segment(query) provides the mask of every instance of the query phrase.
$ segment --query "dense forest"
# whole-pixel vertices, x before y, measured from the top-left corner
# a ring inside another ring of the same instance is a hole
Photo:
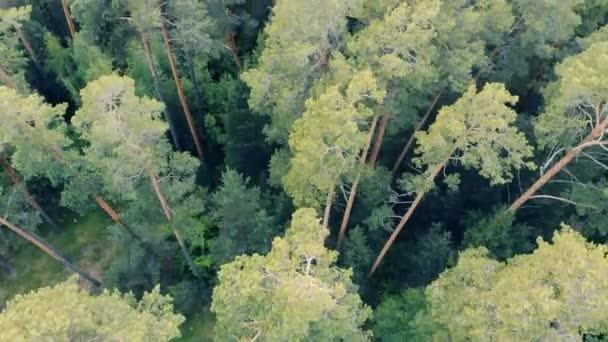
[[[608,341],[608,138],[608,0],[0,0],[0,341]]]

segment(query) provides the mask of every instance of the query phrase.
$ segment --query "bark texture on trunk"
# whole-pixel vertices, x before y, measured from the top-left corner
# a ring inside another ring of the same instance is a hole
[[[193,138],[199,159],[202,165],[204,162],[204,156],[203,147],[191,113],[184,94],[182,83],[180,79],[177,67],[172,49],[168,33],[164,24],[161,19],[161,30],[164,43],[166,48],[179,97],[189,128]]]
[[[30,58],[34,63],[39,71],[43,70],[42,69],[41,65],[33,48],[31,44],[25,35],[21,27],[17,25],[14,26],[14,27],[17,34],[18,34],[19,38],[30,57]]]
[[[351,186],[351,190],[348,198],[346,207],[341,224],[338,237],[337,246],[338,251],[344,238],[352,209],[354,204],[359,183],[361,178],[360,172]],[[361,154],[361,160],[360,158],[361,165],[366,164],[367,156],[374,134],[378,119],[378,116],[375,116],[371,123],[367,142],[365,147]]]
[[[608,124],[608,117],[601,122],[598,122],[590,134],[583,140],[582,140],[578,146],[572,149],[565,155],[546,172],[515,201],[510,205],[509,210],[516,211],[525,203],[541,188],[547,183],[565,167],[585,149],[591,146],[595,146],[592,143],[597,139],[601,137]],[[600,113],[596,113],[598,118]]]
[[[0,66],[0,81],[10,88],[16,89],[17,87],[13,80],[11,78],[8,73],[4,68]]]
[[[238,49],[236,43],[236,33],[234,32],[230,32],[230,33],[227,40],[228,44],[229,51],[230,51],[233,58],[238,68],[240,74],[242,71],[242,64],[239,58],[238,53]]]
[[[424,192],[419,192],[405,214],[402,217],[399,223],[383,247],[381,251],[378,255],[373,265],[368,274],[368,277],[371,277],[378,267],[386,254],[405,225],[409,220],[427,192],[423,191]],[[448,162],[450,157],[453,152],[450,153],[441,164],[436,167],[431,174],[428,179],[433,180],[435,179]]]
[[[0,216],[0,224],[6,227],[12,231],[36,246],[45,253],[61,263],[67,268],[78,274],[91,283],[94,287],[101,287],[102,281],[89,273],[75,264],[70,260],[64,256],[41,237],[36,234],[27,232]]]
[[[376,138],[370,159],[370,164],[375,167],[379,154],[380,149],[385,135],[385,131],[387,126],[390,119],[390,115],[381,115],[379,121],[380,119],[380,126],[379,124],[378,134]]]
[[[0,155],[0,163],[7,173],[11,179],[16,188],[22,193],[22,195],[28,204],[39,213],[45,222],[50,225],[52,229],[56,232],[62,231],[59,227],[45,211],[37,202],[29,192],[27,188],[8,161],[4,156]]]
[[[76,33],[75,27],[72,19],[67,0],[62,0],[62,4],[64,15],[66,19],[67,24],[71,38],[73,39]]]
[[[438,93],[434,96],[433,100],[429,106],[423,117],[414,130],[400,154],[391,171],[391,176],[395,176],[394,175],[403,161],[408,152],[411,148],[415,140],[415,135],[417,131],[421,130],[424,125],[429,118],[439,99],[442,93]]]
[[[158,176],[154,172],[150,171],[148,172],[150,181],[160,203],[164,214],[172,229],[175,237],[179,245],[183,255],[191,271],[198,280],[201,291],[206,295],[208,287],[195,264],[185,243],[185,240],[181,231],[172,221],[172,211],[169,204],[160,187]]]
[[[166,105],[160,84],[160,78],[157,70],[155,61],[150,48],[149,41],[147,37],[143,31],[139,31],[139,35],[140,39],[147,61],[153,80],[154,85],[159,101]],[[168,123],[173,142],[177,150],[181,150],[180,142],[178,133],[172,118],[166,107],[163,111],[164,118]]]
[[[335,194],[335,190],[332,188],[333,189],[329,191],[327,195],[324,213],[323,220],[322,222],[323,228],[327,229],[329,224],[329,220],[331,211],[331,207],[333,203],[333,199]]]

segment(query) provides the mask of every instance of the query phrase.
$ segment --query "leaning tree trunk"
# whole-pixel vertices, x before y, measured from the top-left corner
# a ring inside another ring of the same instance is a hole
[[[94,287],[101,287],[101,280],[92,275],[75,264],[59,252],[41,237],[36,234],[28,232],[11,223],[4,218],[0,216],[0,224],[6,227],[15,233],[22,237],[36,246],[48,255],[60,262],[66,267],[78,274],[90,282]]]
[[[1,66],[0,67],[0,81],[10,88],[16,89],[17,87],[15,83],[11,78],[6,70]]]
[[[572,149],[565,155],[544,174],[523,194],[515,201],[512,204],[508,209],[512,211],[516,211],[525,203],[532,198],[535,193],[548,182],[565,167],[587,147],[594,146],[593,141],[601,137],[608,125],[608,117],[595,126],[590,134],[583,140],[582,140],[578,146]]]
[[[155,61],[150,48],[149,41],[147,37],[143,31],[139,31],[139,35],[142,45],[153,80],[154,85],[159,101],[166,105],[160,84],[160,80],[156,66]],[[179,137],[178,133],[172,118],[166,107],[163,111],[164,116],[169,126],[170,132],[174,143],[177,150],[181,150],[180,146]]]
[[[46,222],[51,226],[54,231],[58,232],[61,230],[57,224],[50,217],[31,195],[28,191],[25,185],[12,167],[8,161],[4,156],[0,155],[0,163],[7,173],[11,179],[15,186],[22,194],[23,198],[27,201],[29,205],[39,213],[44,220]]]
[[[327,229],[329,225],[329,220],[334,197],[335,193],[335,190],[333,186],[332,186],[331,190],[329,190],[327,195],[322,224],[324,229]]]
[[[181,231],[172,221],[172,211],[166,198],[160,188],[158,176],[153,171],[149,171],[149,178],[153,188],[161,205],[165,217],[170,224],[176,239],[190,269],[199,282],[200,288],[205,295],[207,291],[207,286],[191,256],[185,243],[185,240]]]
[[[374,167],[376,163],[379,155],[379,153],[385,134],[386,128],[390,119],[390,115],[382,115],[380,118],[380,125],[378,130],[378,134],[371,154],[370,160],[370,164]]]
[[[41,65],[33,48],[31,44],[25,35],[22,29],[19,25],[13,25],[14,28],[19,38],[30,57],[30,58],[34,63],[39,71],[43,70],[42,69]]]
[[[236,43],[236,33],[234,32],[230,32],[230,33],[227,40],[228,42],[228,48],[238,68],[239,73],[243,72],[242,71],[242,64],[239,58],[238,53],[238,49]]]
[[[421,202],[427,192],[425,191],[420,191],[416,196],[416,197],[410,206],[407,211],[402,217],[399,223],[383,247],[381,251],[378,255],[373,265],[368,274],[368,277],[371,277],[378,267],[382,261],[384,257],[405,225],[409,220],[418,206]],[[448,156],[444,160],[441,164],[436,167],[427,179],[427,181],[433,181],[438,175],[448,162],[453,152],[450,152]]]
[[[66,19],[67,24],[71,38],[73,39],[76,33],[75,27],[69,10],[68,1],[66,0],[62,0],[62,4],[64,15]]]
[[[194,121],[185,97],[181,80],[180,80],[178,71],[174,56],[170,42],[169,36],[164,24],[162,17],[161,20],[161,30],[164,42],[167,52],[180,101],[182,107],[191,133],[193,138],[200,162],[204,165],[204,156],[203,147],[201,143],[199,135],[195,126]]]
[[[358,174],[354,182],[352,183],[350,192],[346,207],[341,224],[338,237],[337,246],[338,251],[344,238],[346,230],[350,216],[354,203],[356,196],[356,194],[361,177],[361,173]],[[361,165],[366,164],[367,156],[375,130],[376,125],[378,120],[378,116],[375,116],[372,121],[370,128],[367,142],[365,147],[361,155]]]
[[[400,154],[391,171],[391,176],[394,176],[400,165],[408,152],[413,145],[415,140],[415,136],[416,132],[420,130],[424,125],[429,118],[439,99],[441,94],[442,93],[438,92],[429,106],[423,117],[414,130],[406,144],[402,150]]]
[[[159,254],[155,252],[153,248],[134,232],[134,230],[123,221],[118,214],[102,197],[97,194],[93,194],[96,202],[103,211],[111,218],[117,223],[123,227],[136,241],[140,242],[146,251],[160,259]],[[54,146],[44,146],[49,149],[52,155],[63,165],[67,168],[72,168],[72,165],[67,162],[61,155],[61,151],[58,147]],[[33,127],[29,125],[25,125],[23,126],[31,129]]]

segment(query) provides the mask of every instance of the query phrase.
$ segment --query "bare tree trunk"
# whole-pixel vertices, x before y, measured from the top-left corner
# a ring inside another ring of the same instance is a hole
[[[46,222],[51,226],[53,230],[57,232],[62,231],[59,227],[36,201],[31,195],[28,191],[25,185],[12,167],[8,161],[4,156],[0,155],[0,163],[7,173],[11,179],[15,186],[22,194],[22,195],[29,205],[39,213],[45,222]]]
[[[426,191],[422,192],[419,192],[407,211],[402,217],[399,223],[383,247],[381,251],[378,255],[373,265],[368,274],[368,277],[371,277],[378,267],[382,261],[384,257],[405,225],[409,220],[416,209],[426,194]],[[453,152],[451,152],[442,163],[438,166],[433,171],[427,180],[434,180],[444,167],[448,163],[449,159]]]
[[[202,98],[200,87],[198,83],[198,79],[196,73],[196,71],[194,65],[193,57],[191,56],[186,56],[188,69],[189,71],[190,77],[193,84],[195,99],[196,105],[199,110],[203,109],[201,97]],[[199,114],[202,118],[203,116]]]
[[[103,211],[109,216],[117,223],[127,230],[128,233],[136,240],[142,243],[142,245],[150,254],[157,256],[160,260],[160,256],[140,237],[122,220],[117,212],[100,196],[96,194],[93,194],[96,202]],[[67,169],[72,168],[72,165],[67,162],[61,155],[61,150],[55,146],[47,146],[55,158],[63,164]]]
[[[420,130],[424,125],[430,116],[438,101],[442,92],[438,92],[429,106],[425,114],[414,130],[406,144],[402,150],[400,154],[391,171],[391,176],[395,176],[394,175],[403,161],[403,160],[415,141],[415,136],[416,132]]]
[[[76,33],[75,27],[69,10],[68,1],[66,0],[62,0],[62,4],[63,10],[66,20],[70,35],[72,39],[73,39]]]
[[[385,133],[386,128],[390,119],[390,116],[386,115],[381,115],[380,118],[380,125],[378,130],[378,134],[376,138],[370,159],[370,165],[375,166],[383,140]]]
[[[608,125],[608,118],[597,124],[589,135],[576,147],[572,149],[565,155],[544,174],[523,194],[515,201],[512,204],[508,209],[512,211],[516,211],[526,202],[542,187],[565,167],[586,148],[593,145],[591,142],[600,137]],[[597,114],[599,118],[599,113],[597,113]]]
[[[30,58],[34,63],[39,71],[43,70],[42,69],[41,65],[33,48],[31,44],[25,35],[22,29],[19,25],[14,25],[14,27],[24,47],[28,53],[30,57]]]
[[[194,141],[200,162],[204,165],[204,154],[199,135],[195,126],[194,121],[185,97],[181,80],[180,80],[173,52],[170,43],[170,39],[162,18],[161,19],[161,30],[164,42],[166,48],[170,63],[176,86],[181,104],[189,127]]]
[[[149,170],[149,178],[154,190],[161,205],[164,215],[171,226],[175,237],[186,260],[186,261],[192,272],[199,282],[199,285],[202,291],[206,294],[207,290],[207,286],[191,256],[188,250],[184,239],[180,229],[172,223],[172,211],[166,198],[160,188],[158,176],[153,172]]]
[[[361,174],[359,173],[356,178],[354,182],[352,183],[350,192],[346,207],[341,224],[338,237],[337,247],[338,251],[344,238],[346,230],[350,216],[354,203],[356,196],[356,194],[361,177]],[[361,155],[361,165],[364,165],[366,162],[367,156],[375,130],[376,125],[378,120],[378,116],[375,116],[372,120],[366,145]]]
[[[16,89],[17,87],[16,85],[4,68],[0,66],[0,81],[1,81],[6,85],[11,88]]]
[[[166,105],[160,84],[160,79],[156,68],[156,64],[151,51],[148,38],[143,31],[139,31],[139,34],[142,45],[153,80],[154,85],[159,101]],[[170,132],[174,143],[177,150],[181,150],[178,133],[172,118],[166,107],[163,111],[164,116],[169,126]]]
[[[333,203],[333,199],[335,194],[335,191],[332,186],[332,189],[328,192],[325,207],[323,219],[323,223],[322,224],[324,229],[328,228],[331,209]]]
[[[234,32],[230,32],[230,33],[227,40],[228,42],[228,47],[234,60],[237,66],[240,74],[242,71],[242,65],[238,55],[238,49],[236,43],[236,33]]]
[[[66,267],[78,274],[90,282],[94,287],[101,287],[101,280],[92,275],[75,264],[59,252],[41,237],[36,234],[27,232],[8,221],[4,218],[0,216],[0,224],[6,227],[15,233],[22,237],[36,246],[48,255],[60,262]]]

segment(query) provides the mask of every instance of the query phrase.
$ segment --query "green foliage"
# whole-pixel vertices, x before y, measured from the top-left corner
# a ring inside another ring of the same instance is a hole
[[[398,295],[390,295],[383,298],[380,304],[376,309],[374,315],[374,325],[373,330],[374,336],[378,341],[387,342],[414,341],[424,341],[433,340],[430,331],[425,331],[419,328],[416,324],[416,318],[419,312],[423,311],[427,305],[423,288],[412,288],[404,290],[402,294]]]
[[[11,159],[14,168],[20,172],[26,179],[37,177],[46,177],[54,184],[58,184],[66,176],[65,167],[58,158],[70,159],[63,151],[70,146],[71,142],[65,135],[66,127],[62,117],[66,109],[65,105],[52,106],[45,103],[42,97],[38,95],[23,96],[16,90],[0,86],[0,104],[3,120],[0,120],[0,146],[8,145],[14,152]]]
[[[558,77],[556,81],[547,86],[545,93],[546,106],[535,125],[535,131],[537,139],[541,147],[560,145],[570,147],[582,140],[588,133],[591,127],[605,119],[606,103],[608,99],[608,86],[601,76],[608,71],[608,42],[599,42],[592,45],[580,54],[568,57],[554,69]]]
[[[569,199],[578,204],[575,208],[575,212],[572,216],[573,228],[579,231],[584,237],[598,241],[604,242],[608,237],[608,228],[605,224],[606,218],[608,214],[608,203],[605,202],[608,195],[606,180],[602,179],[594,183],[590,182],[581,184],[574,185],[568,193],[564,193],[564,197]]]
[[[417,141],[418,145],[416,151],[420,155],[413,160],[417,167],[424,168],[426,180],[421,188],[411,190],[424,191],[431,186],[434,178],[439,171],[452,159],[459,161],[465,167],[478,169],[481,176],[489,179],[492,184],[504,184],[512,179],[512,169],[518,170],[525,167],[532,168],[533,164],[524,160],[532,155],[532,148],[528,146],[527,139],[513,125],[517,115],[508,105],[514,105],[517,97],[510,95],[503,85],[492,83],[485,86],[480,92],[476,92],[475,87],[471,86],[455,104],[441,108],[436,120],[426,132],[422,131],[417,133]]]
[[[47,57],[45,65],[47,69],[55,74],[58,79],[65,87],[74,101],[79,102],[80,97],[79,94],[80,90],[84,88],[88,82],[95,80],[101,76],[112,73],[112,60],[105,55],[94,45],[87,43],[83,37],[78,34],[72,39],[70,47],[64,48],[58,39],[50,33],[45,34],[45,40],[47,51]]]
[[[270,115],[272,121],[265,131],[270,140],[283,143],[287,141],[290,128],[293,123],[304,111],[304,105],[314,81],[319,78],[328,62],[331,51],[337,47],[346,33],[346,16],[351,1],[331,0],[278,0],[272,10],[273,14],[270,23],[266,26],[264,47],[257,66],[241,75],[243,79],[251,89],[249,104],[252,109],[262,114]]]
[[[294,200],[295,206],[307,206],[318,207],[324,195],[334,190],[335,186],[340,183],[340,178],[351,173],[358,164],[359,155],[367,140],[367,133],[359,129],[359,123],[369,119],[373,114],[368,104],[381,103],[384,93],[379,89],[370,70],[363,70],[356,73],[345,90],[341,90],[339,86],[333,86],[329,88],[318,98],[307,101],[306,110],[302,117],[296,121],[289,139],[289,143],[294,155],[290,162],[290,168],[283,181],[286,190]]]
[[[127,77],[108,75],[89,83],[81,93],[83,105],[72,119],[73,125],[90,144],[85,150],[85,158],[92,164],[103,170],[104,185],[110,193],[121,194],[128,199],[134,199],[139,180],[146,179],[151,169],[158,173],[167,171],[169,167],[167,156],[171,152],[165,134],[168,125],[159,118],[164,106],[154,99],[136,97],[134,81]]]
[[[15,31],[16,27],[21,27],[29,18],[31,10],[31,6],[25,6],[16,8],[0,9],[0,72],[7,74],[0,79],[0,84],[7,86],[12,86],[13,84],[22,91],[26,91],[29,87],[25,79],[24,73],[28,61],[24,54],[19,37]]]
[[[218,265],[233,261],[234,257],[241,254],[266,253],[270,250],[271,241],[273,234],[273,221],[263,209],[260,190],[256,187],[248,188],[249,179],[246,179],[236,171],[228,169],[222,175],[222,183],[212,198],[213,205],[212,212],[213,217],[217,224],[219,229],[217,237],[213,241],[211,247],[211,254]]]
[[[8,303],[7,307],[0,315],[0,327],[4,338],[12,341],[45,340],[74,340],[89,339],[147,341],[167,341],[180,336],[179,326],[184,320],[183,316],[173,313],[172,298],[161,295],[158,286],[151,293],[146,293],[139,302],[131,295],[122,295],[116,292],[105,291],[97,296],[92,296],[85,290],[79,288],[76,278],[72,277],[67,281],[51,288],[45,287],[25,295],[19,295]]]
[[[420,316],[419,321],[430,320],[440,325],[449,339],[460,340],[512,340],[581,340],[584,333],[598,335],[608,333],[607,320],[608,305],[603,295],[608,289],[608,263],[606,259],[606,247],[587,243],[580,235],[567,228],[555,234],[552,245],[539,239],[539,245],[533,254],[517,256],[503,263],[487,258],[488,251],[484,248],[467,250],[461,254],[457,266],[445,272],[427,288],[426,295],[429,305],[428,316]]]
[[[258,340],[263,341],[285,340],[296,341],[308,340],[317,341],[347,340],[352,341],[365,340],[369,339],[369,333],[360,329],[372,311],[360,301],[356,287],[351,280],[351,272],[342,270],[334,266],[338,253],[327,249],[322,245],[329,232],[322,228],[313,209],[300,209],[294,213],[291,225],[284,238],[275,238],[271,252],[265,256],[258,255],[237,257],[234,262],[224,265],[218,274],[219,284],[214,291],[212,309],[217,318],[216,337],[221,340],[232,337],[238,340],[249,340],[257,336]]]
[[[503,44],[504,48],[500,49],[494,59],[497,71],[495,77],[499,80],[512,84],[522,91],[529,89],[529,79],[531,66],[555,58],[561,47],[565,44],[574,36],[576,28],[581,24],[581,19],[576,10],[578,5],[582,4],[584,0],[548,1],[537,1],[517,0],[512,3],[515,20]]]
[[[208,15],[207,3],[193,0],[183,0],[181,1],[173,1],[168,3],[168,12],[176,19],[172,21],[171,30],[172,38],[187,57],[192,58],[198,55],[206,56],[213,53],[217,55],[220,45],[212,38],[217,35],[213,33],[219,25]]]
[[[0,173],[0,212],[2,212],[4,218],[26,231],[37,233],[37,228],[42,221],[38,213],[30,207],[23,197],[19,189],[13,185],[11,186],[7,175]],[[0,275],[2,272],[4,260],[26,242],[24,239],[4,227],[0,227]],[[6,268],[10,270],[10,264]]]
[[[471,212],[465,221],[466,228],[463,245],[467,247],[486,247],[493,255],[501,261],[519,254],[530,252],[533,248],[534,229],[524,224],[515,223],[515,213],[502,207],[497,207],[490,215],[479,212]]]

